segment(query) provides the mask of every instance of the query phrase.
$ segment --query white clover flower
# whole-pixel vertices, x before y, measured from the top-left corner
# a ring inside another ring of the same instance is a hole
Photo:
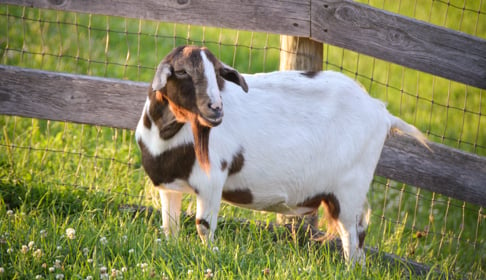
[[[7,251],[8,254],[10,254],[14,252],[14,249],[12,248],[8,248]]]
[[[107,273],[107,267],[103,266],[100,268],[100,272],[103,274]]]
[[[84,256],[88,256],[89,252],[89,248],[86,248],[86,247],[82,249],[83,253]]]
[[[2,267],[0,267],[0,275],[4,273],[5,271],[6,270]],[[11,210],[10,209],[10,211],[11,211]]]
[[[36,258],[41,258],[43,254],[42,250],[40,249],[38,249],[33,252],[33,257]]]
[[[62,246],[57,246],[56,249],[57,250],[59,251],[62,250]]]
[[[148,267],[148,264],[146,263],[140,263],[136,265],[142,269],[142,272],[145,272],[147,267]]]
[[[55,270],[55,268],[53,267],[49,267],[49,272],[53,273]]]
[[[144,269],[148,267],[148,264],[146,263],[142,263],[138,266],[140,266],[140,268]]]
[[[190,268],[187,272],[188,275],[192,275],[193,274],[193,270],[191,269]]]
[[[56,258],[54,265],[54,267],[59,269],[60,267],[61,269],[61,261],[57,259]]]
[[[58,279],[64,279],[64,274],[56,274],[55,278]]]
[[[109,279],[109,275],[107,273],[104,273],[100,274],[100,279]]]
[[[30,249],[34,248],[35,244],[35,242],[34,241],[30,241],[28,244],[29,249]]]
[[[133,248],[131,249],[129,249],[128,253],[131,254],[133,254],[135,251]]]
[[[156,241],[157,244],[159,244],[163,241],[159,238],[157,238]]]
[[[108,242],[107,238],[103,236],[100,237],[100,242],[102,245],[106,245]]]
[[[87,262],[91,264],[92,262],[93,264],[93,259],[89,258],[88,260],[87,258]]]
[[[35,279],[43,279],[43,276],[41,275],[36,275]]]
[[[75,233],[76,235],[76,233],[75,229],[71,228],[67,228],[66,230],[66,234],[67,238],[72,240],[76,238]]]
[[[205,278],[212,278],[214,275],[211,269],[207,268],[209,269],[206,269]]]
[[[87,275],[86,280],[93,280],[93,277],[92,276],[88,276]]]
[[[48,233],[46,229],[42,229],[40,232],[41,239],[42,238],[43,238],[47,237]]]
[[[113,268],[111,271],[111,277],[115,278],[119,276],[120,274],[121,276],[121,272],[118,270]]]
[[[6,216],[10,216],[9,217],[14,215],[14,214],[13,210],[7,210],[6,214],[8,215]]]
[[[122,267],[121,270],[122,274],[123,273],[127,272],[127,268],[126,267]]]
[[[22,245],[21,252],[21,253],[26,254],[27,253],[29,249],[27,245]]]
[[[212,248],[213,252],[219,252],[219,248],[216,246],[215,246]]]

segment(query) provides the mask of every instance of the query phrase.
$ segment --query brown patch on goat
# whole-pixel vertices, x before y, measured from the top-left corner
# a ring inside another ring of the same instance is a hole
[[[205,238],[206,238],[209,232],[210,226],[209,222],[207,220],[203,219],[196,219],[196,221],[197,231],[200,237]]]
[[[336,223],[339,217],[340,211],[340,206],[339,202],[334,194],[330,193],[321,193],[306,199],[301,203],[298,204],[298,206],[308,207],[313,209],[317,209],[321,203],[324,205],[326,215],[326,219],[328,226],[328,234],[325,239],[329,237],[336,232]]]
[[[364,231],[360,231],[358,234],[358,238],[359,242],[358,246],[361,250],[362,249],[364,245],[364,241],[366,236],[366,232]]]
[[[149,116],[148,117],[147,112],[144,112],[143,121],[144,126],[148,129],[151,129],[152,123]]]
[[[339,202],[334,194],[330,193],[332,194],[325,195],[323,198],[323,202],[326,208],[327,212],[333,220],[337,220],[339,216],[340,212],[340,206]]]
[[[159,101],[157,97],[159,93],[163,94],[159,91],[155,92],[150,89],[149,92],[150,105],[148,111],[148,116],[146,111],[144,114],[144,126],[149,129],[151,128],[152,122],[157,126],[159,130],[159,134],[162,139],[167,140],[171,138],[181,129],[184,124],[183,122],[178,122],[175,116],[169,108],[169,103],[163,98]]]
[[[163,95],[161,91],[157,90],[156,92],[155,99],[160,102],[163,102]]]
[[[239,172],[243,168],[245,160],[243,153],[243,149],[241,149],[237,154],[233,155],[233,158],[231,164],[229,168],[228,175],[232,175]]]
[[[300,74],[309,78],[313,78],[319,74],[321,72],[317,71],[305,71],[307,72],[303,72]]]
[[[142,164],[146,172],[153,183],[156,186],[167,183],[171,183],[177,179],[187,180],[191,173],[195,160],[195,152],[192,144],[188,144],[176,147],[172,149],[168,150],[157,156],[153,156],[143,142],[142,140],[138,141],[142,154]]]
[[[222,191],[222,198],[227,201],[232,203],[239,204],[251,204],[253,201],[253,196],[250,190],[248,189],[242,189],[238,190]]]
[[[222,160],[221,163],[221,171],[224,171],[227,167],[228,164],[226,160]]]
[[[208,230],[210,227],[209,222],[207,220],[203,219],[196,219],[196,225],[202,225],[206,227]]]
[[[206,126],[201,125],[198,121],[191,121],[191,125],[194,137],[194,147],[196,156],[201,167],[208,175],[210,171],[209,150],[209,137],[211,128]]]

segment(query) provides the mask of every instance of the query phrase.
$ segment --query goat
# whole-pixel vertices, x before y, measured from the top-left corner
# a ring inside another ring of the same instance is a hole
[[[218,60],[208,49],[195,46],[180,46],[169,53],[158,66],[136,131],[136,139],[141,150],[143,167],[155,186],[159,189],[162,205],[163,227],[167,236],[178,234],[182,193],[191,193],[197,196],[196,227],[203,242],[212,242],[221,200],[237,206],[263,211],[269,211],[290,215],[312,214],[322,203],[325,207],[330,224],[334,225],[342,241],[345,260],[349,263],[366,263],[363,245],[369,217],[367,193],[387,135],[394,130],[399,130],[426,145],[426,139],[417,129],[389,113],[383,103],[373,98],[355,81],[340,73],[331,71],[315,72],[286,71],[251,75],[241,74]]]

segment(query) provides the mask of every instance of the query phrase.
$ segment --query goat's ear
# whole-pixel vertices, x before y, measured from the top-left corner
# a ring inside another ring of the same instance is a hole
[[[172,65],[168,64],[165,60],[161,62],[157,68],[157,70],[152,83],[152,87],[153,91],[157,91],[162,89],[166,85],[168,77],[171,75],[172,71]]]
[[[248,92],[248,86],[245,80],[241,74],[235,69],[221,62],[222,66],[220,69],[220,74],[224,79],[234,83],[238,85],[246,92]]]

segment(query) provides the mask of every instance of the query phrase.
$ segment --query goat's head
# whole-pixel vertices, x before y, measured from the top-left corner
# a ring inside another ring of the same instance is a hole
[[[171,111],[179,122],[190,122],[193,130],[196,155],[203,169],[209,170],[208,141],[210,128],[219,125],[222,121],[224,112],[221,92],[225,85],[225,80],[238,84],[244,91],[248,92],[248,87],[243,77],[234,69],[219,61],[208,49],[195,46],[182,46],[176,48],[167,55],[158,66],[152,85],[153,93],[151,102],[168,102]]]
[[[224,86],[225,80],[233,82],[241,86],[244,91],[248,91],[247,85],[243,77],[234,69],[220,62],[208,49],[195,46],[182,46],[175,49],[167,55],[159,65],[152,84],[153,91],[157,92],[170,103],[171,110],[180,122],[184,122],[193,121],[193,118],[197,118],[199,124],[209,127],[217,126],[221,123],[223,115],[223,105],[220,93]]]

